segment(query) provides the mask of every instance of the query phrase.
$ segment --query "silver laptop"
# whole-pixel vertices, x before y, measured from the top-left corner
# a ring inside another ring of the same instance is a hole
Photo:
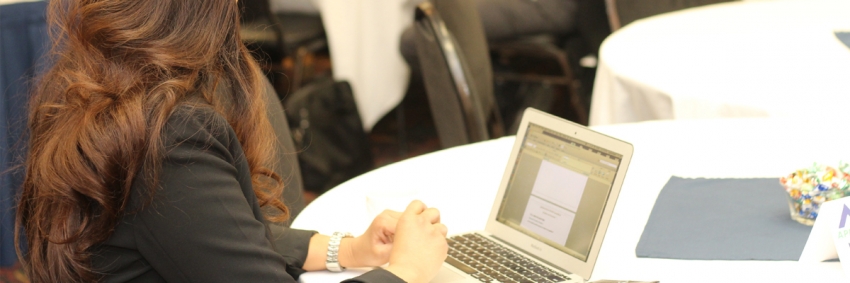
[[[585,282],[592,274],[633,150],[632,145],[538,110],[529,108],[524,112],[510,158],[484,231],[479,231],[449,236],[449,257],[433,282]]]

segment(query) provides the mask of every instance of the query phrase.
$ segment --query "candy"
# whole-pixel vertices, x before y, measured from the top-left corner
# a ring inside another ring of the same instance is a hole
[[[789,196],[794,199],[797,200],[799,200],[801,198],[801,194],[800,190],[794,189],[789,191]]]
[[[797,170],[786,176],[780,178],[780,183],[785,189],[788,194],[789,206],[792,217],[799,222],[811,225],[818,214],[819,209],[822,203],[850,195],[850,163],[840,162],[838,167],[823,166],[816,163],[807,168]]]

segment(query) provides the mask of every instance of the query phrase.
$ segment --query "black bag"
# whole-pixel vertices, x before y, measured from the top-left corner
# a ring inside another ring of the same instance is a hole
[[[372,169],[373,163],[368,140],[358,113],[350,85],[344,81],[336,82],[329,78],[312,82],[293,93],[285,102],[286,113],[298,151],[298,157],[306,190],[320,194],[337,185]]]

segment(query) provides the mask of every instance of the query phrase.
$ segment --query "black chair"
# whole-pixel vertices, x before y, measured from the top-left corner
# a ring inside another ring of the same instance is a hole
[[[444,0],[435,0],[432,2],[425,1],[417,7],[415,15],[415,41],[430,106],[441,145],[444,148],[485,140],[502,136],[505,130],[493,94],[493,74],[485,35],[474,4],[470,1]]]
[[[305,59],[311,54],[327,48],[327,42],[321,17],[317,15],[294,13],[275,13],[271,11],[269,0],[240,0],[239,5],[242,12],[241,17],[241,29],[240,34],[243,41],[252,50],[265,71],[278,75],[286,69],[284,60],[290,57],[292,61],[292,77],[287,88],[283,87],[282,77],[272,76],[274,84],[278,90],[291,92],[299,88],[305,80],[306,64]]]
[[[606,0],[606,4],[611,28],[614,31],[634,21],[644,18],[664,13],[695,7],[712,4],[736,1],[734,0]]]
[[[578,89],[580,83],[574,74],[573,67],[568,52],[558,46],[559,41],[554,35],[535,35],[507,41],[492,43],[490,49],[495,58],[504,65],[514,67],[504,71],[494,72],[494,78],[498,81],[528,82],[553,86],[560,92],[557,98],[566,98],[569,106],[575,115],[577,123],[587,125],[588,113],[588,108]],[[514,62],[525,62],[550,63],[555,65],[547,69],[536,66],[530,70],[510,70],[523,68]],[[565,105],[556,105],[547,110],[561,116],[566,116],[563,112],[559,113],[559,109],[566,109]],[[516,132],[513,127],[517,125],[519,121],[515,120],[509,132]]]
[[[268,64],[281,62],[286,55],[286,50],[284,43],[283,26],[272,13],[268,0],[243,0],[238,2],[241,13],[241,26],[240,35],[244,43],[253,51],[259,52],[254,54],[261,63]]]
[[[304,186],[296,149],[290,127],[281,102],[275,90],[269,81],[265,80],[264,96],[267,101],[267,106],[268,116],[278,141],[276,173],[283,179],[284,185],[284,191],[282,197],[290,212],[290,222],[306,207],[303,191]],[[287,226],[291,223],[284,223]]]

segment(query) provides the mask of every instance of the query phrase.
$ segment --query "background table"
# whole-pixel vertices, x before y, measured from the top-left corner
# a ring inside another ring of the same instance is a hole
[[[0,5],[7,4],[17,3],[28,2],[43,1],[41,0],[0,0]]]
[[[835,30],[850,30],[850,0],[788,0],[763,2],[735,2],[706,6],[657,16],[637,21],[612,34],[602,45],[591,106],[590,125],[599,125],[659,119],[734,117],[793,117],[818,115],[836,116],[847,111],[850,100],[850,50],[833,35]]]
[[[592,279],[660,280],[665,283],[694,282],[847,282],[838,262],[810,264],[793,261],[715,261],[636,258],[635,249],[658,194],[670,176],[693,177],[778,177],[816,161],[831,164],[850,159],[845,140],[838,138],[812,138],[808,133],[834,130],[835,125],[829,123],[813,124],[794,120],[752,118],[742,119],[675,121],[657,121],[595,127],[599,131],[633,143],[635,152],[610,224]],[[318,230],[323,233],[338,231],[363,232],[371,220],[366,215],[365,195],[370,191],[400,188],[417,188],[424,203],[441,209],[443,220],[451,233],[483,229],[507,161],[513,137],[505,138],[443,150],[383,167],[346,182],[321,196],[308,206],[293,223],[293,227]],[[331,282],[363,271],[353,271],[346,274],[332,274],[328,272],[311,272],[302,276],[302,282]]]

